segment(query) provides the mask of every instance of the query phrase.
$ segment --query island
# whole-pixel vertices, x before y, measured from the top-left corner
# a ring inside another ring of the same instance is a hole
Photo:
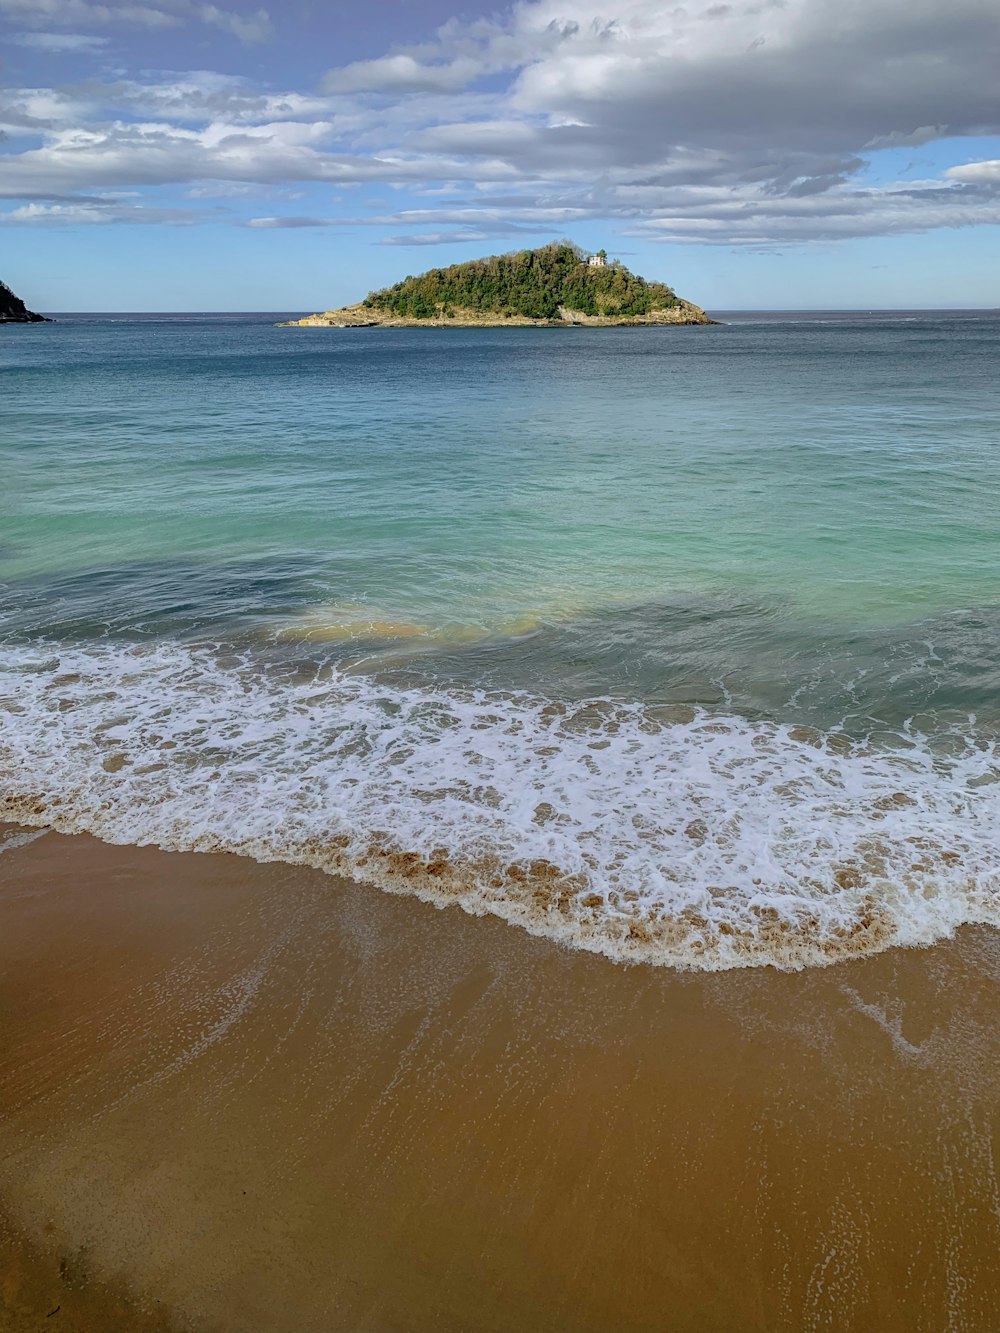
[[[714,323],[701,308],[677,296],[671,287],[636,276],[618,261],[609,261],[604,249],[591,256],[569,242],[553,242],[543,247],[457,264],[406,278],[392,287],[371,293],[357,304],[283,323],[278,327],[472,327],[535,326],[552,327],[664,325],[705,325]]]
[[[13,323],[31,323],[50,322],[45,317],[27,309],[25,305],[6,284],[0,281],[0,324]]]

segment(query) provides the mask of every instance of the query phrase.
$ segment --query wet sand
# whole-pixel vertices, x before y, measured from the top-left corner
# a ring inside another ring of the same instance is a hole
[[[50,833],[0,854],[0,1319],[3,1329],[218,1330],[223,1333],[696,1333],[834,1329],[903,1333],[996,1330],[1000,1294],[1000,1196],[995,1168],[1000,1098],[1000,935],[969,928],[949,943],[798,974],[763,972],[685,975],[573,953],[492,919],[477,919],[304,870],[216,855],[167,854]]]

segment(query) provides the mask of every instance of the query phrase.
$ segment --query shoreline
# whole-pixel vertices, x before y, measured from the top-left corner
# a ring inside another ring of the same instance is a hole
[[[391,328],[541,328],[678,327],[716,325],[720,321],[712,320],[701,308],[681,300],[676,306],[651,312],[647,315],[618,317],[590,316],[578,311],[565,310],[559,319],[533,319],[521,316],[476,315],[469,311],[460,311],[449,317],[414,318],[386,314],[360,303],[344,308],[306,316],[300,319],[280,322],[274,327]]]
[[[613,958],[703,971],[772,964],[788,970],[942,939],[962,924],[998,924],[991,752],[968,734],[959,752],[939,759],[930,739],[913,732],[907,749],[867,747],[805,727],[681,709],[655,715],[636,703],[595,700],[565,705],[526,695],[440,693],[331,668],[320,685],[263,671],[241,676],[210,650],[167,644],[59,650],[57,663],[34,647],[9,649],[11,724],[0,755],[7,786],[0,818],[169,851],[226,852],[269,863],[306,866],[522,926],[527,931]],[[205,763],[202,738],[214,730],[213,758]],[[956,822],[956,780],[967,794]]]
[[[677,973],[570,951],[492,920],[447,912],[308,870],[214,853],[168,853],[51,833],[12,845],[9,825],[0,858],[0,1000],[7,1043],[0,1069],[0,1205],[8,1217],[0,1269],[9,1328],[29,1289],[47,1297],[62,1264],[90,1306],[73,1316],[77,1330],[194,1329],[229,1333],[379,1333],[463,1329],[463,1333],[752,1330],[880,1328],[880,1333],[937,1333],[946,1325],[986,1333],[1000,1292],[992,1149],[1000,1100],[1000,1039],[992,1022],[1000,970],[1000,937],[988,927],[964,927],[952,941],[805,972]],[[32,1247],[39,1281],[17,1278]],[[86,1275],[65,1261],[84,1253]]]

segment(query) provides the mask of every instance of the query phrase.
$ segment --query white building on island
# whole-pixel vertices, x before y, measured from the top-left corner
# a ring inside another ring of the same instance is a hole
[[[607,265],[607,258],[606,253],[603,249],[591,255],[587,261],[589,267],[603,267]]]

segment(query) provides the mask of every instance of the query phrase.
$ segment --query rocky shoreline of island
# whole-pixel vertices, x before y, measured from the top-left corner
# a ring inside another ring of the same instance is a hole
[[[490,315],[464,310],[423,318],[401,316],[368,308],[363,303],[306,316],[300,319],[280,322],[274,327],[291,328],[473,328],[528,327],[560,328],[714,325],[718,322],[709,318],[705,311],[689,302],[682,302],[675,306],[643,315],[617,317],[595,316],[567,308],[561,308],[559,317],[552,319],[534,319],[516,315]]]

